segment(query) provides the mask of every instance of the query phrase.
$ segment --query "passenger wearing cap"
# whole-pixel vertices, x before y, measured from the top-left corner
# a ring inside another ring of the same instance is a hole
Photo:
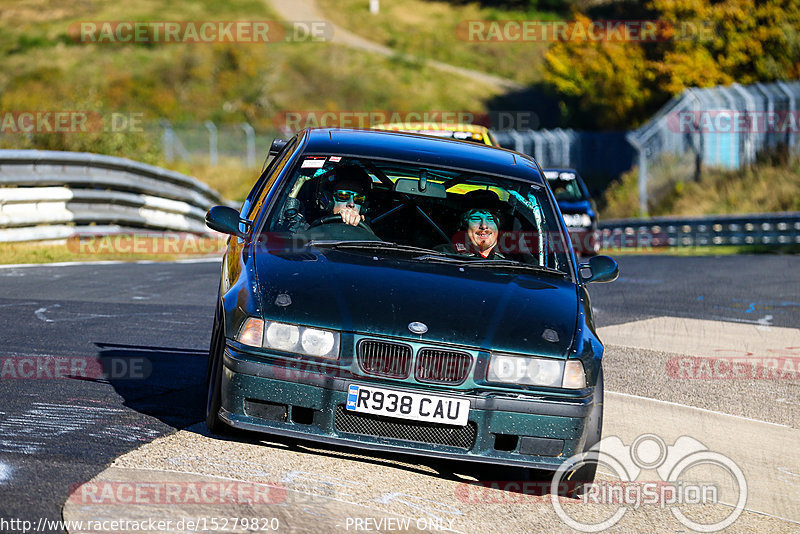
[[[497,251],[497,244],[499,232],[499,214],[488,209],[470,208],[462,216],[462,228],[465,230],[469,243],[456,242],[454,245],[457,253],[475,256],[481,256],[486,259],[504,259],[503,255]]]
[[[489,259],[506,259],[497,249],[497,245],[499,233],[501,200],[494,192],[487,190],[476,190],[466,194],[465,198],[467,209],[461,214],[459,230],[454,237],[451,244],[446,246],[449,252]]]

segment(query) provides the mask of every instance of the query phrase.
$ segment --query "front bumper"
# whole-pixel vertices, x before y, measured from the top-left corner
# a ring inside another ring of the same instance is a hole
[[[592,396],[566,399],[558,397],[467,392],[457,390],[428,392],[436,395],[470,399],[469,423],[467,427],[457,427],[360,414],[344,410],[348,386],[352,383],[377,386],[403,391],[424,392],[401,384],[392,384],[358,376],[334,376],[311,372],[287,372],[286,367],[254,358],[228,345],[224,353],[221,386],[222,408],[219,415],[231,427],[364,449],[555,470],[569,457],[584,450],[587,419],[594,405]]]

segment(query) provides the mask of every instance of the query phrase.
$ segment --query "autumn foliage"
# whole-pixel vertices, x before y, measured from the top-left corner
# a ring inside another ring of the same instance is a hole
[[[553,45],[547,53],[545,81],[571,101],[564,107],[572,114],[566,118],[575,126],[609,129],[627,129],[641,124],[668,99],[689,87],[708,87],[736,82],[742,84],[800,78],[800,3],[795,0],[650,0],[644,7],[647,18],[658,22],[658,37],[654,40],[564,40]],[[590,24],[589,17],[575,13],[575,21]]]

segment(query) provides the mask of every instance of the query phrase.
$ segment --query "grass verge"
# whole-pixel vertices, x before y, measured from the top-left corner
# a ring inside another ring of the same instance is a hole
[[[766,160],[740,170],[705,169],[698,181],[687,177],[692,173],[675,173],[677,165],[666,161],[655,166],[649,177],[651,181],[651,199],[649,210],[651,216],[701,216],[715,214],[737,214],[800,211],[800,159],[789,160],[778,158],[772,160]],[[638,169],[634,168],[607,189],[601,202],[601,218],[621,218],[638,217]]]
[[[550,43],[542,41],[527,41],[481,42],[474,37],[488,37],[492,22],[511,20],[554,20],[566,17],[557,13],[532,10],[507,10],[491,7],[483,7],[478,3],[456,3],[441,1],[411,0],[396,0],[381,2],[379,14],[369,13],[369,2],[362,0],[317,0],[318,5],[328,19],[357,35],[382,44],[400,52],[428,58],[508,78],[524,84],[541,81],[545,54]],[[469,33],[467,25],[471,21],[479,23],[481,31]]]

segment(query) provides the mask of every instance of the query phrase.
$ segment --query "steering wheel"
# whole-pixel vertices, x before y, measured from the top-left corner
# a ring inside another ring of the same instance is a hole
[[[320,226],[326,224],[332,224],[334,223],[345,224],[340,214],[336,214],[323,217],[314,221],[309,225],[309,229],[315,227]],[[362,220],[357,226],[363,229],[373,233],[372,229]],[[355,228],[356,226],[347,225]]]

